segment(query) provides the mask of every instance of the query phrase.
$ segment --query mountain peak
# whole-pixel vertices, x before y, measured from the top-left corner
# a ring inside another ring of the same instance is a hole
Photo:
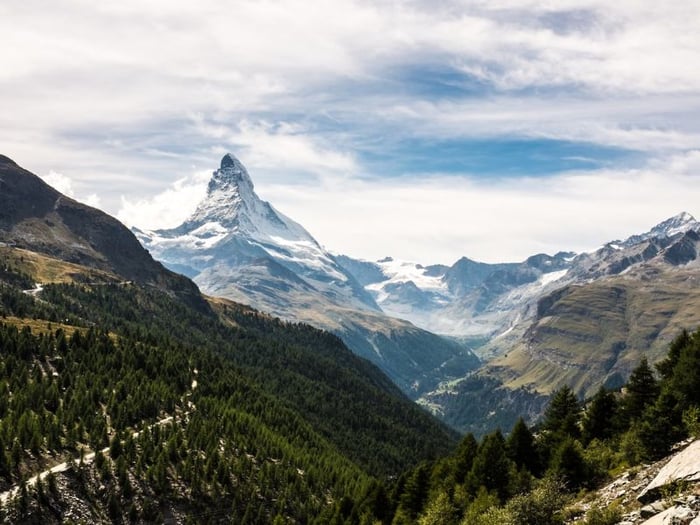
[[[195,211],[186,221],[176,228],[165,230],[158,230],[153,233],[164,238],[175,239],[184,236],[195,243],[197,251],[212,249],[220,242],[228,242],[229,234],[235,234],[234,238],[254,240],[256,244],[273,242],[272,237],[284,239],[288,241],[302,241],[317,245],[316,241],[299,225],[275,210],[268,202],[261,200],[255,191],[252,180],[246,168],[233,154],[227,153],[221,160],[219,169],[214,171],[208,185],[206,196],[200,201]]]
[[[226,168],[233,168],[237,165],[235,164],[240,164],[240,163],[236,157],[232,154],[228,153],[222,158],[220,167],[222,170]]]
[[[657,234],[662,234],[668,236],[690,229],[694,229],[698,223],[692,215],[684,211],[660,223],[652,228],[651,232]]]
[[[246,169],[240,161],[232,153],[228,153],[222,157],[219,170],[214,171],[208,187],[208,194],[210,195],[215,192],[224,190],[237,192],[244,187],[251,192],[253,191],[253,183]]]

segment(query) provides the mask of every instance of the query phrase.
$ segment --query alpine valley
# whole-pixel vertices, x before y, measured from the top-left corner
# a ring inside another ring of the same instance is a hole
[[[520,263],[486,264],[463,258],[450,267],[402,262],[388,258],[373,263],[327,253],[304,228],[256,197],[248,172],[234,156],[226,155],[211,179],[206,197],[188,220],[173,230],[132,232],[109,215],[68,198],[5,156],[0,156],[0,523],[108,523],[364,524],[516,525],[582,523],[619,523],[624,508],[626,523],[639,523],[662,508],[664,494],[678,494],[668,512],[691,519],[700,515],[697,497],[697,444],[680,441],[700,434],[700,332],[684,331],[700,324],[700,225],[685,212],[643,233],[583,254],[535,255]],[[632,468],[596,497],[609,509],[590,509],[590,500],[576,502],[572,494],[598,486],[626,468]],[[635,478],[641,462],[658,461],[676,448],[668,468],[657,462]],[[617,491],[622,486],[650,508]],[[534,433],[524,421],[539,422]],[[155,260],[139,240],[169,267]]]
[[[567,383],[581,396],[589,396],[601,385],[613,387],[623,384],[642,354],[657,361],[679,329],[700,324],[700,294],[695,282],[700,276],[698,257],[700,224],[688,213],[682,213],[624,241],[611,241],[591,253],[536,254],[519,263],[487,264],[463,257],[450,266],[421,264],[387,258],[374,262],[328,253],[303,227],[258,198],[247,170],[233,154],[226,154],[209,182],[207,194],[191,217],[175,229],[153,231],[133,230],[152,255],[170,268],[190,276],[206,293],[237,301],[288,320],[304,322],[337,334],[356,354],[368,358],[385,371],[408,395],[459,430],[483,433],[498,427],[509,429],[521,413],[533,422],[540,417],[551,392]],[[483,363],[476,370],[477,354]]]
[[[156,263],[127,228],[107,214],[66,197],[6,157],[0,155],[0,523],[34,523],[331,523],[342,505],[351,507],[373,492],[381,499],[378,481],[398,476],[419,462],[448,454],[458,436],[407,398],[376,366],[350,352],[337,337],[305,325],[286,323],[231,301],[203,296],[193,282]]]
[[[247,170],[232,154],[226,154],[210,180],[206,196],[189,219],[175,229],[152,231],[133,230],[137,236],[154,257],[173,270],[190,276],[205,293],[243,303],[287,320],[307,323],[339,335],[353,351],[377,364],[405,392],[414,397],[431,390],[443,379],[458,377],[475,368],[479,361],[465,346],[417,327],[409,322],[384,314],[369,291],[308,233],[303,227],[276,210],[257,196]]]

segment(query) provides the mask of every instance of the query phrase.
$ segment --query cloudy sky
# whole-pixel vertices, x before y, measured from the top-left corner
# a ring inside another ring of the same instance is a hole
[[[249,169],[259,195],[302,224],[330,250],[370,259],[389,255],[429,263],[449,263],[463,255],[486,261],[518,260],[537,252],[592,249],[603,242],[640,232],[683,210],[700,216],[700,2],[627,0],[318,1],[123,0],[119,2],[24,0],[1,1],[0,151],[71,195],[143,228],[174,226],[194,208],[222,155],[231,150]]]

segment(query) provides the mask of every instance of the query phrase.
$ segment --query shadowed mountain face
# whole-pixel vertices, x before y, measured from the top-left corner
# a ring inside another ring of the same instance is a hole
[[[5,156],[0,156],[0,242],[52,256],[65,261],[113,273],[122,280],[154,285],[184,297],[204,308],[205,304],[199,295],[197,287],[189,279],[171,272],[155,261],[126,227],[107,214],[62,195],[35,175],[22,168]]]

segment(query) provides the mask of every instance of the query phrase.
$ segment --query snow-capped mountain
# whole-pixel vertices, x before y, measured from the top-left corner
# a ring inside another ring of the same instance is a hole
[[[491,339],[509,333],[515,325],[535,315],[537,301],[551,292],[568,284],[589,282],[607,275],[620,274],[634,265],[664,254],[669,263],[677,264],[695,259],[696,255],[692,248],[692,241],[678,242],[700,230],[700,224],[690,214],[683,212],[660,223],[647,232],[621,240],[611,241],[593,252],[576,255],[570,252],[561,252],[554,255],[540,254],[532,256],[520,263],[491,264],[479,262],[463,257],[450,266],[438,265],[422,265],[414,262],[400,261],[388,257],[376,262],[363,261],[344,256],[336,256],[336,260],[358,280],[386,313],[409,320],[418,326],[436,333],[459,337]]]
[[[406,391],[420,391],[425,383],[444,378],[448,371],[461,373],[474,367],[479,361],[461,345],[420,329],[405,321],[388,317],[381,311],[370,293],[301,226],[258,197],[248,171],[234,155],[226,154],[210,180],[205,197],[187,220],[174,229],[150,231],[133,229],[137,236],[154,257],[170,268],[190,276],[205,293],[238,301],[288,320],[305,322],[336,333],[357,353],[375,362]]]
[[[665,254],[670,264],[683,264],[695,258],[695,253],[685,253],[677,243],[687,235],[692,235],[700,231],[700,224],[688,212],[683,212],[660,223],[647,232],[631,236],[624,240],[617,240],[609,242],[600,248],[590,253],[583,253],[575,258],[568,276],[569,281],[589,281],[607,275],[616,275],[624,272],[636,265],[653,259],[661,254]],[[670,246],[677,246],[669,251]]]
[[[581,396],[591,396],[602,385],[612,388],[622,385],[643,355],[653,363],[667,353],[669,343],[683,329],[692,329],[700,324],[700,225],[686,212],[653,227],[649,232],[606,244],[593,252],[580,254],[571,261],[568,269],[543,275],[559,278],[519,305],[519,317],[510,328],[488,341],[478,352],[486,363],[480,370],[460,380],[443,383],[438,389],[422,397],[419,402],[440,412],[447,421],[458,427],[471,428],[488,420],[492,413],[501,413],[499,423],[506,428],[514,423],[517,412],[539,416],[543,401],[549,393],[565,384],[571,387]],[[513,294],[520,293],[521,288],[515,288],[493,304],[513,304]],[[505,418],[514,405],[519,410]],[[477,408],[486,400],[487,411]]]
[[[376,262],[361,261],[345,256],[337,256],[336,260],[358,279],[372,295],[384,312],[394,316],[404,318],[425,329],[445,335],[473,338],[489,338],[508,329],[521,315],[520,308],[525,303],[552,288],[570,266],[575,254],[562,252],[552,256],[541,254],[533,256],[521,263],[486,264],[463,257],[451,266],[437,265],[424,266],[413,262],[395,260],[389,257]]]
[[[254,191],[253,183],[245,167],[230,153],[222,158],[220,168],[214,172],[207,189],[207,194],[190,218],[174,229],[150,231],[134,230],[138,237],[157,259],[164,261],[168,266],[193,278],[204,291],[210,292],[218,287],[223,273],[233,267],[240,267],[265,261],[279,273],[286,270],[301,278],[309,288],[335,299],[341,299],[348,306],[379,311],[370,295],[341,267],[332,258],[303,227],[276,210],[267,202],[261,200]]]

